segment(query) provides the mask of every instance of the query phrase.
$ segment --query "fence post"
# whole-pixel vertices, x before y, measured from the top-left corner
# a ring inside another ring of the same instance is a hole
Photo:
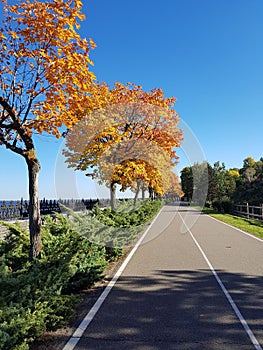
[[[247,201],[246,206],[247,219],[248,217],[249,219],[249,206]]]
[[[261,204],[261,219],[263,222],[263,204]]]

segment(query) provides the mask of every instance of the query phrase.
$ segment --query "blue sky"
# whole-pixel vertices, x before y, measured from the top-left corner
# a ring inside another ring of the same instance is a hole
[[[81,35],[88,38],[92,37],[98,46],[91,54],[95,64],[93,70],[99,80],[112,84],[116,81],[125,83],[130,82],[141,85],[146,90],[161,86],[167,97],[174,96],[178,99],[174,107],[180,115],[186,139],[178,153],[180,160],[177,170],[178,174],[182,168],[196,161],[206,160],[211,164],[217,161],[225,162],[227,168],[242,167],[243,158],[251,156],[256,160],[263,156],[262,142],[263,116],[263,0],[135,0],[131,1],[115,0],[84,0],[83,12],[87,15],[81,27]],[[0,179],[0,199],[27,197],[27,175],[24,160],[0,147],[1,162]],[[42,167],[40,178],[40,197],[57,197],[56,189],[62,177],[54,176],[61,142],[49,137],[38,137],[36,138],[38,154]],[[80,176],[76,179],[79,196],[94,197],[100,190],[89,182],[86,177]],[[68,185],[64,193],[66,197],[74,196]]]

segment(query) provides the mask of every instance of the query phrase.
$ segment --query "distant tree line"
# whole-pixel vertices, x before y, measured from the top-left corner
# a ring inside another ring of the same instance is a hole
[[[181,172],[181,184],[185,200],[199,204],[204,204],[209,207],[222,211],[229,212],[233,204],[239,204],[248,203],[251,205],[259,205],[263,203],[263,156],[256,162],[252,157],[248,157],[243,161],[243,165],[241,169],[236,168],[226,169],[225,164],[218,161],[212,166],[207,162],[197,163],[192,166],[184,168]],[[204,196],[207,196],[204,202]]]

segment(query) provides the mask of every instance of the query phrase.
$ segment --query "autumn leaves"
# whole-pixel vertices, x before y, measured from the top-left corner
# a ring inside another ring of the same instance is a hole
[[[173,107],[176,98],[165,98],[162,89],[154,89],[149,92],[143,91],[142,87],[130,83],[126,85],[117,82],[112,89],[106,84],[99,84],[90,69],[92,62],[89,57],[89,51],[97,45],[91,40],[81,39],[77,31],[79,24],[85,17],[81,12],[81,1],[64,0],[38,1],[27,0],[12,6],[5,5],[7,15],[1,43],[4,54],[0,60],[2,65],[1,74],[2,92],[10,106],[15,110],[14,117],[17,121],[17,127],[13,129],[13,135],[8,141],[21,140],[19,129],[23,129],[28,135],[32,135],[32,130],[42,133],[47,132],[60,138],[62,125],[72,131],[68,136],[67,145],[68,149],[67,160],[70,166],[83,170],[94,167],[92,176],[109,185],[120,184],[124,190],[130,187],[136,190],[139,186],[143,188],[151,188],[155,193],[162,195],[174,185],[178,188],[172,169],[176,162],[175,148],[179,146],[182,138],[178,125],[179,118]],[[3,108],[5,123],[1,126],[7,129],[10,118],[7,109]],[[3,136],[1,140],[6,145],[7,141]],[[32,146],[28,151],[32,152]]]
[[[179,186],[176,177],[172,170],[177,158],[175,148],[179,146],[183,136],[178,127],[179,118],[173,107],[175,98],[165,98],[162,89],[154,89],[149,92],[143,91],[142,87],[132,84],[123,85],[117,82],[111,89],[107,84],[97,82],[94,74],[90,69],[93,64],[89,56],[90,52],[96,45],[93,41],[81,38],[78,32],[81,22],[85,17],[82,12],[82,2],[78,0],[51,0],[47,1],[25,0],[9,6],[7,0],[3,0],[5,17],[0,33],[0,144],[14,152],[23,156],[27,162],[29,174],[29,194],[31,206],[38,202],[37,177],[40,168],[34,144],[33,133],[49,133],[59,138],[65,129],[70,130],[67,140],[68,149],[65,153],[69,165],[77,169],[86,170],[92,168],[92,176],[107,184],[112,190],[116,184],[120,184],[124,190],[130,187],[137,191],[141,188],[149,188],[151,193],[163,194],[170,191],[179,191]],[[39,209],[32,206],[30,221],[34,222],[30,229],[32,247],[37,247],[32,253],[33,258],[39,254],[40,240],[33,242],[40,230]]]
[[[81,1],[76,1],[73,7],[72,1],[54,0],[49,2],[43,1],[23,1],[16,5],[10,6],[5,5],[6,19],[2,32],[2,38],[0,42],[2,57],[0,58],[1,80],[3,87],[3,93],[16,110],[16,114],[23,120],[22,128],[35,129],[38,133],[47,132],[60,137],[60,128],[63,124],[70,129],[79,119],[79,115],[83,113],[83,105],[89,110],[97,107],[96,101],[90,98],[96,77],[90,70],[92,63],[89,57],[89,50],[95,47],[94,41],[81,38],[77,32],[79,21],[85,18],[81,11]]]
[[[29,211],[31,247],[30,254],[31,259],[39,256],[41,247],[40,232],[41,223],[38,205],[38,175],[40,168],[33,136],[34,132],[52,134],[57,137],[61,136],[61,127],[71,128],[87,113],[99,107],[103,94],[93,92],[103,88],[97,88],[96,77],[90,70],[92,63],[89,57],[89,50],[95,46],[94,42],[81,38],[77,32],[79,22],[85,18],[81,11],[82,5],[81,1],[63,0],[38,1],[28,0],[20,1],[16,4],[9,6],[7,0],[3,0],[5,17],[0,30],[0,143],[8,149],[24,157],[28,168],[30,206]]]
[[[149,189],[150,196],[173,192],[179,195],[180,191],[176,175],[173,172],[173,168],[176,164],[177,159],[175,148],[179,146],[183,135],[178,128],[179,117],[173,108],[175,98],[165,98],[161,89],[154,89],[149,92],[143,91],[142,87],[132,84],[124,85],[116,82],[114,88],[108,90],[108,103],[103,107],[85,115],[79,123],[75,125],[68,135],[66,144],[67,148],[64,152],[68,165],[78,170],[89,171],[88,175],[107,185],[111,189],[112,199],[112,207],[114,207],[115,185],[119,184],[124,192],[129,187],[137,194],[140,190]]]

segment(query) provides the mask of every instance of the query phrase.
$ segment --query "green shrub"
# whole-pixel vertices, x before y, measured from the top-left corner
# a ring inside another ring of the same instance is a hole
[[[72,313],[74,306],[81,300],[77,292],[81,289],[92,286],[95,282],[100,280],[109,260],[115,259],[121,255],[123,246],[129,244],[134,240],[136,233],[142,229],[152,216],[156,214],[161,205],[161,201],[147,201],[132,209],[131,202],[125,202],[125,209],[118,212],[113,212],[109,209],[103,210],[96,208],[92,211],[91,215],[70,213],[71,219],[59,214],[54,218],[46,217],[44,226],[42,228],[42,250],[41,259],[28,263],[29,239],[29,234],[17,224],[6,224],[10,232],[0,244],[0,349],[25,350],[29,349],[29,344],[46,330],[54,330],[64,325]]]
[[[92,213],[99,221],[105,225],[109,226],[120,227],[131,227],[144,225],[148,221],[155,215],[160,208],[162,204],[162,200],[154,200],[156,201],[148,200],[144,201],[146,202],[141,202],[136,208],[128,212],[118,211],[112,211],[108,208],[104,210],[100,210],[99,211],[97,207]]]
[[[214,210],[218,211],[220,213],[231,213],[233,207],[233,203],[229,198],[225,197],[224,196],[222,200],[215,200],[212,202],[212,206]]]
[[[122,253],[122,247],[133,244],[134,240],[139,232],[142,231],[145,226],[149,221],[157,212],[160,208],[162,204],[161,200],[152,201],[152,200],[141,201],[134,209],[133,200],[129,201],[123,201],[117,206],[118,211],[113,211],[109,208],[102,210],[97,207],[90,212],[90,215],[84,217],[83,221],[80,225],[80,220],[77,220],[79,224],[78,230],[83,232],[82,226],[86,227],[89,226],[88,220],[91,220],[92,224],[96,223],[97,230],[93,230],[93,236],[89,234],[89,238],[96,240],[105,246],[108,260],[113,260],[119,257]]]
[[[0,240],[0,257],[5,256],[6,261],[8,266],[13,270],[17,270],[23,267],[23,266],[28,260],[28,256],[30,244],[29,234],[27,230],[22,228],[18,223],[11,224],[9,223],[1,222],[1,225],[5,225],[10,232],[6,235],[4,240]]]
[[[207,208],[211,209],[212,207],[212,202],[210,201],[206,201],[204,207]]]
[[[37,303],[33,310],[17,306],[12,306],[1,308],[0,315],[0,349],[6,350],[7,349],[21,350],[25,350],[29,349],[29,343],[33,341],[36,337],[40,336],[46,329],[45,322],[47,315],[47,310]]]
[[[46,330],[53,330],[65,324],[71,314],[76,303],[80,301],[79,296],[71,293],[85,287],[89,287],[96,281],[100,280],[107,264],[105,249],[91,242],[74,230],[72,224],[62,216],[58,216],[55,221],[47,217],[47,223],[42,229],[42,258],[28,264],[28,234],[17,224],[10,226],[10,233],[0,245],[0,304],[1,308],[0,321],[0,349],[28,349],[28,344]]]

